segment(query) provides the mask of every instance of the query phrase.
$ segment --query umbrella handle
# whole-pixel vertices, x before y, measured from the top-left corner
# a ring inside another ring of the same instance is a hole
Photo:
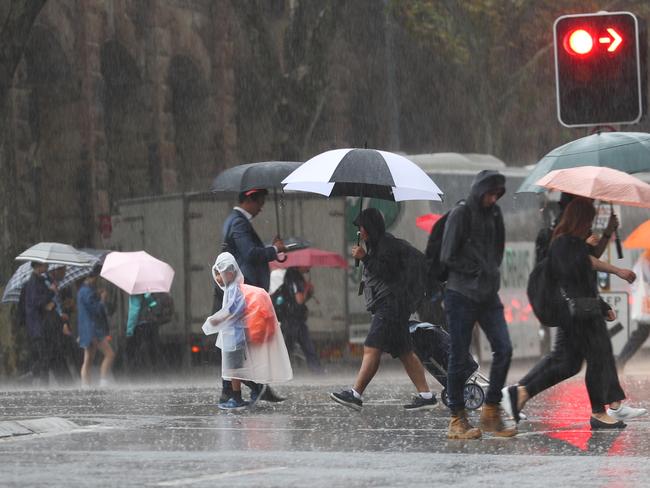
[[[357,231],[357,246],[361,245],[360,244],[360,231]],[[355,268],[358,268],[360,263],[360,261],[359,259],[355,259]]]
[[[623,253],[620,239],[618,229],[615,232],[616,238],[615,236],[615,240],[616,246],[618,259],[623,259]],[[611,215],[614,215],[614,211],[613,204],[614,203],[610,202],[610,209]]]
[[[623,259],[623,254],[622,247],[619,235],[618,236],[618,232],[616,232],[616,236],[615,240],[618,259]]]

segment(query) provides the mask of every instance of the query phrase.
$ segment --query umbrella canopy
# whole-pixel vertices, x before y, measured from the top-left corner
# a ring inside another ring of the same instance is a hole
[[[31,262],[27,262],[19,266],[6,285],[1,301],[3,303],[18,303],[22,289],[31,276],[32,272]],[[63,289],[69,286],[79,279],[87,277],[93,270],[93,266],[77,266],[67,265],[65,274],[62,280],[59,281],[58,288]],[[50,264],[47,270],[53,270],[65,266],[60,264]],[[99,258],[89,257],[94,260],[93,265],[99,262]]]
[[[442,191],[420,167],[402,156],[389,152],[371,149],[337,149],[322,153],[310,159],[283,180],[284,189],[317,193],[330,197],[337,196],[352,196],[371,197],[394,201],[415,200],[430,200],[441,201]]]
[[[214,180],[210,188],[212,192],[218,193],[223,192],[229,192],[238,193],[254,189],[274,189],[274,202],[278,235],[280,235],[280,228],[279,213],[277,197],[277,189],[281,187],[281,181],[302,164],[301,162],[278,161],[267,161],[262,162],[243,164],[222,171]]]
[[[224,170],[214,179],[210,188],[212,192],[238,192],[246,191],[257,188],[271,189],[276,188],[281,188],[281,182],[285,178],[303,163],[298,162],[278,161],[267,161],[240,165]]]
[[[603,132],[578,139],[570,142],[551,151],[539,161],[531,173],[520,186],[517,192],[540,192],[544,190],[534,183],[552,170],[583,166],[601,166],[616,169],[630,174],[650,171],[650,134],[646,133],[622,132]]]
[[[271,269],[277,269],[293,267],[322,267],[347,268],[348,264],[344,257],[337,253],[315,248],[307,248],[289,253],[286,260],[282,262],[270,262]]]
[[[41,242],[31,247],[20,254],[15,259],[19,261],[33,261],[50,264],[72,265],[81,266],[93,266],[95,262],[90,255],[82,252],[69,245],[65,244],[48,242]]]
[[[650,185],[627,173],[606,167],[583,166],[572,168],[552,171],[536,182],[537,185],[551,190],[560,191],[621,205],[650,208]]]
[[[3,303],[19,303],[20,294],[22,289],[29,279],[32,273],[32,269],[31,262],[27,262],[19,266],[7,283],[1,301]]]
[[[136,252],[111,252],[106,257],[101,272],[101,276],[131,295],[152,292],[169,292],[174,276],[174,269],[168,264],[155,258],[144,251]]]
[[[635,248],[650,249],[650,220],[647,220],[636,228],[628,237],[623,243],[624,247],[632,249]]]
[[[416,217],[416,226],[421,229],[430,234],[434,225],[444,215],[440,214],[436,214],[431,213],[423,215]]]

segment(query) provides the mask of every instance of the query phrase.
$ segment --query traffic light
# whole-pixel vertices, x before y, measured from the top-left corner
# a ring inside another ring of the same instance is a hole
[[[645,28],[640,25],[636,16],[629,12],[601,12],[591,14],[567,15],[557,18],[554,24],[554,39],[558,120],[566,127],[637,123],[642,117],[645,107],[645,38]]]

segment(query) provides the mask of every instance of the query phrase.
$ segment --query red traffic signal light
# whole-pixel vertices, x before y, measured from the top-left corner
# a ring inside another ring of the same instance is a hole
[[[639,43],[640,29],[638,19],[629,12],[600,13],[562,16],[555,21],[554,32],[558,120],[567,127],[597,125],[637,123],[643,115],[644,103],[645,67],[644,58],[645,42]]]
[[[607,27],[605,33],[596,35],[582,28],[578,28],[570,31],[564,36],[563,47],[569,55],[576,56],[595,54],[599,54],[599,51],[605,50],[609,53],[614,53],[618,50],[624,40],[614,27]]]

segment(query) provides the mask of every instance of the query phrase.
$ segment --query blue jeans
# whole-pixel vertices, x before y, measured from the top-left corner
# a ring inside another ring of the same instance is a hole
[[[486,403],[497,404],[501,401],[501,390],[504,386],[512,355],[512,348],[506,322],[504,317],[503,306],[497,294],[483,302],[476,302],[453,290],[446,290],[444,302],[451,342],[448,370],[447,387],[449,402],[449,407],[453,414],[465,408],[463,389],[466,376],[467,358],[470,347],[474,325],[477,321],[489,341],[493,355],[493,359],[490,371],[490,383],[486,397]]]

